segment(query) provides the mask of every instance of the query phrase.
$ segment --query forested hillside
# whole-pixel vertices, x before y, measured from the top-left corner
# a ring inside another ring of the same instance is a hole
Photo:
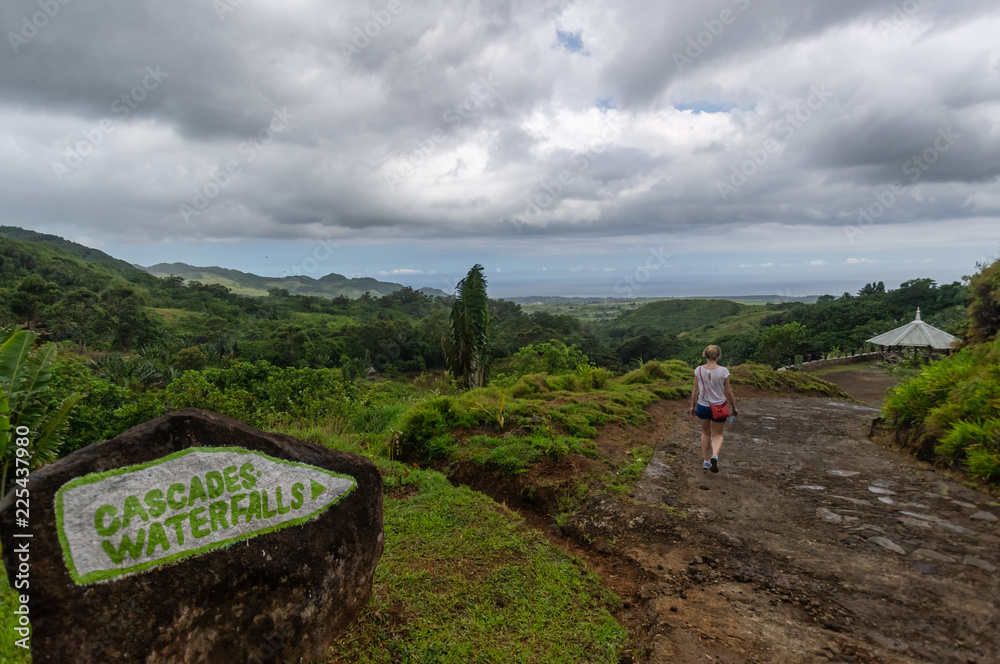
[[[317,279],[302,275],[279,277],[264,277],[236,270],[214,267],[196,267],[181,263],[160,263],[143,269],[156,276],[163,278],[174,276],[180,277],[187,281],[196,281],[207,284],[219,284],[240,295],[265,296],[275,289],[283,290],[292,295],[305,295],[331,298],[341,296],[357,298],[366,293],[374,297],[386,295],[400,289],[402,285],[369,278],[349,278],[339,274],[331,273]],[[423,294],[445,296],[445,292],[431,288],[419,289]]]
[[[77,352],[125,352],[128,359],[152,362],[159,372],[225,365],[232,362],[265,360],[279,366],[348,368],[352,371],[419,371],[445,369],[440,340],[448,325],[449,297],[429,295],[403,287],[379,297],[363,292],[357,297],[295,294],[272,285],[282,282],[235,271],[212,269],[215,276],[228,276],[243,289],[267,295],[245,296],[224,285],[185,279],[182,275],[154,276],[105,254],[58,238],[5,227],[0,238],[0,325],[17,324],[39,333],[44,341],[72,342]],[[893,290],[873,281],[855,295],[823,296],[814,304],[780,302],[754,306],[725,300],[669,299],[631,307],[609,321],[590,320],[538,310],[528,315],[514,302],[490,300],[492,357],[502,360],[528,345],[553,340],[576,346],[596,363],[617,371],[651,360],[680,359],[694,363],[706,343],[723,345],[727,363],[758,362],[778,367],[799,354],[807,356],[861,348],[865,339],[912,320],[918,306],[926,321],[956,333],[965,308],[965,289],[959,282],[939,286],[929,279],[914,279]],[[344,278],[334,274],[313,282],[341,283]]]

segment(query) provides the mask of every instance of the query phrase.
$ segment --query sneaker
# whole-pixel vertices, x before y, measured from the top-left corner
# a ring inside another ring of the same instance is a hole
[[[711,472],[715,473],[719,473],[718,460],[717,455],[712,455],[710,463],[710,468]]]
[[[708,461],[704,461],[703,464],[703,469],[705,469],[706,470],[711,468],[711,463]]]

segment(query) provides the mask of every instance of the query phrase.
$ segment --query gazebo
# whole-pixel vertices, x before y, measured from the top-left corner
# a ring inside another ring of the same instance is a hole
[[[895,348],[919,348],[926,349],[929,355],[935,351],[948,351],[957,338],[923,321],[918,307],[915,320],[907,324],[867,340],[867,342],[878,345],[881,353],[890,352]]]

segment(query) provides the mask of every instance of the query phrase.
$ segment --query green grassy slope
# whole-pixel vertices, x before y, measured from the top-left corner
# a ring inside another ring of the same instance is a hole
[[[607,324],[607,331],[613,336],[664,335],[676,336],[681,333],[712,325],[717,325],[724,319],[764,311],[759,307],[722,300],[672,299],[654,302],[624,313],[616,319]]]

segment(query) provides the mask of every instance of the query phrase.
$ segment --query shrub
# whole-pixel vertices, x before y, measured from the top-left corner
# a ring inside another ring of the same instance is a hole
[[[690,366],[679,360],[669,360],[664,362],[651,361],[646,363],[641,367],[628,373],[620,379],[623,384],[649,384],[657,382],[666,382],[682,384],[693,383],[694,375]]]
[[[561,341],[553,339],[548,342],[528,345],[516,352],[511,359],[510,366],[513,376],[517,377],[537,373],[546,373],[552,375],[559,375],[575,372],[581,367],[591,367],[589,358],[573,345],[567,345]]]
[[[1000,446],[1000,348],[1000,339],[987,343],[969,347],[951,356],[929,364],[918,375],[892,389],[883,407],[883,413],[888,423],[901,428],[908,438],[919,442],[928,455],[933,448],[934,453],[950,462],[965,462],[970,475],[993,481],[1000,480],[998,453]]]
[[[951,425],[950,430],[941,438],[941,442],[934,450],[939,454],[954,459],[959,458],[965,453],[966,449],[975,447],[996,450],[1000,441],[1000,419],[993,419],[984,422],[972,421],[958,421]]]
[[[174,364],[175,368],[180,371],[193,370],[201,370],[207,365],[207,358],[198,346],[193,346],[178,350]]]
[[[444,396],[432,398],[412,408],[402,420],[400,439],[401,452],[427,458],[432,450],[432,440],[434,452],[440,451],[443,447],[441,437],[449,434],[457,419],[453,397]]]

